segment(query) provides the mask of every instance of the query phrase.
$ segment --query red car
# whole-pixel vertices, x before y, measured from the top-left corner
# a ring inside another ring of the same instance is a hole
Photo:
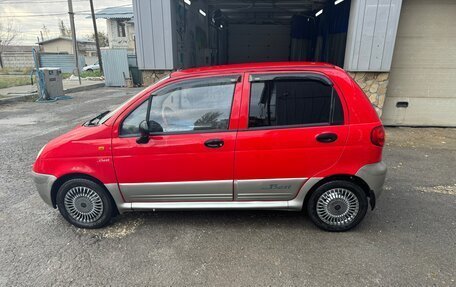
[[[320,228],[331,231],[346,231],[357,225],[364,218],[369,204],[372,209],[385,181],[386,167],[382,160],[382,150],[385,138],[383,126],[367,97],[347,73],[335,66],[322,63],[285,62],[231,65],[190,69],[173,73],[168,77],[146,89],[113,111],[104,113],[48,143],[39,153],[33,168],[34,181],[43,200],[52,207],[57,207],[65,219],[77,227],[96,228],[106,225],[114,215],[128,211],[151,210],[213,209],[243,209],[306,210],[311,220]]]

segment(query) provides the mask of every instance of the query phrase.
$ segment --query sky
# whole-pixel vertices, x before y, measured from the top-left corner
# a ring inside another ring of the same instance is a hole
[[[48,38],[59,37],[59,30],[58,25],[59,19],[62,19],[67,27],[70,27],[68,11],[68,0],[0,0],[0,22],[5,24],[11,20],[15,28],[19,33],[18,37],[13,44],[16,45],[30,45],[35,44],[44,24],[49,31]],[[89,0],[73,0],[73,9],[75,13],[75,23],[77,38],[87,38],[87,36],[93,34],[92,18],[85,18],[90,15],[90,4]],[[133,0],[93,0],[94,4],[95,12],[107,7],[120,6],[131,6]],[[97,25],[98,31],[106,32],[106,20],[102,19],[97,19]]]

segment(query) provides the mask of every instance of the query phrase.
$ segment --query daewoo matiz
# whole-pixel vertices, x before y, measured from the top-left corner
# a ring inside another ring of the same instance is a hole
[[[59,210],[63,217],[73,225],[84,228],[97,228],[108,224],[113,216],[127,211],[150,210],[216,209],[243,209],[306,210],[311,220],[320,228],[331,231],[345,231],[357,225],[364,217],[369,206],[373,209],[385,179],[386,167],[382,160],[382,149],[385,138],[383,126],[367,97],[346,72],[332,65],[319,63],[286,62],[219,66],[178,71],[135,96],[113,111],[103,113],[71,131],[53,140],[40,150],[33,168],[33,175],[39,194],[46,203]]]

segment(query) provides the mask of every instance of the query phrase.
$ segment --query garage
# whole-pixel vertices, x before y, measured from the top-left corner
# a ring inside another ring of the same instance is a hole
[[[343,68],[358,82],[380,115],[384,104],[401,8],[402,0],[219,0],[133,0],[136,48],[138,67],[142,72],[144,84],[151,84],[175,70],[203,66],[257,62],[292,61],[314,61],[330,63]]]
[[[344,66],[344,61],[351,0],[288,0],[284,1],[268,0],[229,0],[225,1],[207,0],[171,0],[147,1],[135,0],[134,5],[139,66],[146,70],[151,68],[176,69],[213,65],[253,62],[282,61],[324,61],[340,66]]]
[[[347,34],[350,5],[350,0],[341,1],[315,0],[259,1],[232,0],[227,1],[209,0],[207,4],[210,17],[209,33],[217,38],[215,49],[218,53],[217,64],[274,61],[323,61],[343,66]]]
[[[456,126],[456,93],[453,92],[456,79],[456,24],[455,20],[456,12],[456,2],[452,0],[403,0],[393,59],[390,74],[390,79],[382,119],[387,125],[428,126]]]

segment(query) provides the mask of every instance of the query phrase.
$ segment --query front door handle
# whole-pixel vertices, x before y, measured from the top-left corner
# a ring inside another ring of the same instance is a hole
[[[334,142],[338,139],[337,134],[333,133],[323,133],[318,135],[317,134],[316,140],[323,143],[329,143]]]
[[[219,148],[223,147],[224,143],[225,142],[221,139],[208,139],[204,144],[206,147],[211,148]]]

